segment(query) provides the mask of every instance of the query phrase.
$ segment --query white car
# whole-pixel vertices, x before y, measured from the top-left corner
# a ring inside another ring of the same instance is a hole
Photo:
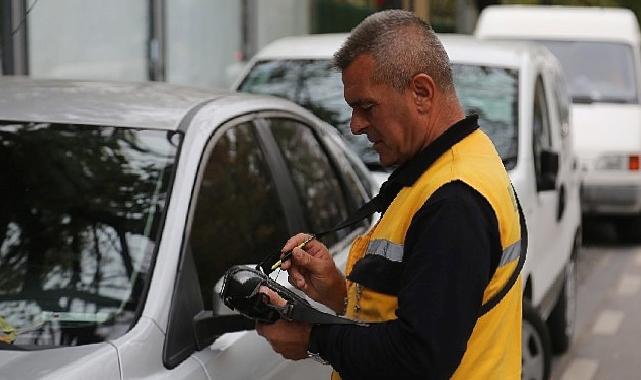
[[[268,254],[277,254],[289,236],[297,232],[328,230],[370,198],[372,184],[365,166],[347,148],[335,130],[302,108],[283,99],[201,90],[156,83],[134,83],[55,81],[0,77],[0,326],[0,379],[196,379],[327,379],[331,369],[312,360],[286,361],[253,331],[254,322],[221,307],[215,290],[224,271],[234,264],[256,264]],[[348,247],[355,236],[370,227],[371,219],[327,236],[337,262],[344,265]],[[247,330],[229,333],[228,325]],[[286,273],[277,278],[286,285]]]
[[[605,217],[616,222],[617,231],[622,239],[637,240],[641,232],[640,224],[641,220],[641,75],[641,39],[637,19],[634,13],[627,9],[619,8],[506,5],[486,7],[480,15],[475,33],[478,37],[486,39],[521,40],[536,41],[546,46],[560,61],[564,69],[572,102],[574,122],[574,142],[584,176],[582,196],[583,212],[590,217]]]
[[[580,181],[573,147],[569,101],[561,66],[552,54],[542,46],[534,44],[482,41],[470,37],[442,35],[441,39],[452,62],[456,89],[466,111],[480,114],[479,125],[493,141],[506,166],[524,209],[529,231],[528,257],[523,270],[524,288],[524,318],[523,337],[524,379],[545,379],[549,376],[552,351],[564,352],[572,339],[575,308],[575,260],[581,240]],[[384,180],[386,173],[381,173],[365,139],[354,139],[349,132],[350,109],[343,99],[341,76],[331,65],[332,54],[340,47],[347,34],[286,37],[267,46],[254,57],[234,87],[241,91],[282,96],[297,102],[335,126],[372,169],[379,170],[379,180]]]

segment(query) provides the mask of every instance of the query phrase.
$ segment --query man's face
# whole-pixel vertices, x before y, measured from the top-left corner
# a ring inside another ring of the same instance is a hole
[[[365,134],[372,143],[380,158],[381,165],[385,167],[403,163],[416,154],[422,147],[420,136],[421,126],[417,119],[412,100],[411,91],[406,90],[402,93],[387,84],[377,83],[372,79],[376,62],[370,54],[364,54],[357,57],[342,73],[345,100],[352,108],[352,114],[350,126],[352,133],[356,135]]]

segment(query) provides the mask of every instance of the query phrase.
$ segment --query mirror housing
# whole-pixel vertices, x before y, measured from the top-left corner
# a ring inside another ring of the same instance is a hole
[[[193,317],[194,336],[197,350],[199,351],[213,344],[216,339],[225,333],[249,330],[255,329],[255,322],[239,314],[219,315],[214,315],[212,311],[202,311]]]

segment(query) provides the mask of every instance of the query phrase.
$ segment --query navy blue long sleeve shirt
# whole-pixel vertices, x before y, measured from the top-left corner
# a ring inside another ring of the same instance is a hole
[[[449,379],[459,365],[476,322],[484,291],[499,262],[501,248],[496,216],[492,208],[480,193],[462,182],[456,181],[440,187],[425,203],[413,217],[404,242],[404,256],[398,295],[397,319],[366,327],[338,325],[314,326],[310,338],[322,357],[328,361],[344,380],[363,379]]]

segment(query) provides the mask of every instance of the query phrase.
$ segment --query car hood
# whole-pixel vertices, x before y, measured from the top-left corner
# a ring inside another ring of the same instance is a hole
[[[24,380],[45,378],[50,379],[89,379],[95,380],[108,379],[116,379],[120,377],[117,353],[114,347],[106,343],[82,346],[29,351],[0,350],[0,378],[7,379],[19,379]]]
[[[592,156],[601,152],[636,152],[641,151],[641,105],[617,104],[593,103],[591,104],[574,104],[572,109],[573,113],[573,129],[575,148],[579,156]]]

